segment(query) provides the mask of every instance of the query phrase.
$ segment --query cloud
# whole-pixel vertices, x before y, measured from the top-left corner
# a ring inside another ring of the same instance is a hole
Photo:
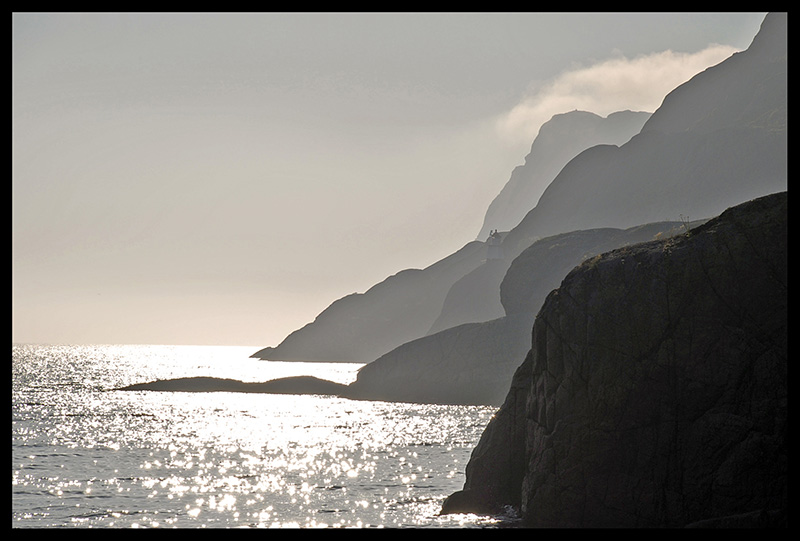
[[[507,141],[529,145],[538,133],[540,126],[554,115],[578,109],[604,116],[619,110],[654,111],[660,106],[666,94],[701,71],[724,60],[739,50],[730,46],[712,45],[703,50],[695,53],[677,53],[669,50],[629,59],[621,55],[601,61],[587,67],[577,66],[536,87],[510,111],[498,120],[497,129]]]

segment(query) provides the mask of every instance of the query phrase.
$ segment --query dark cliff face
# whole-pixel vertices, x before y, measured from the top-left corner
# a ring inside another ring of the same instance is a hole
[[[443,511],[493,512],[508,504],[519,508],[529,526],[574,527],[681,527],[689,525],[781,525],[787,505],[787,196],[785,192],[738,205],[686,235],[615,250],[589,260],[573,270],[546,300],[533,325],[531,352],[516,374],[504,405],[488,426],[467,467],[465,490],[446,502]]]

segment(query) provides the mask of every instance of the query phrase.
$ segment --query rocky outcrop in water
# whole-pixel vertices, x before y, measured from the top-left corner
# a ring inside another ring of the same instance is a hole
[[[497,512],[506,505],[519,509],[526,525],[541,527],[636,527],[785,526],[788,495],[787,400],[788,255],[787,248],[787,196],[785,192],[739,205],[683,236],[618,249],[589,260],[573,270],[547,298],[533,326],[531,351],[515,374],[505,402],[486,429],[467,466],[465,487],[446,501],[442,512]]]
[[[303,394],[338,395],[346,391],[346,385],[309,376],[298,376],[282,378],[263,382],[244,382],[232,379],[200,376],[159,380],[129,385],[115,390],[134,391],[191,392],[229,392],[279,394]]]

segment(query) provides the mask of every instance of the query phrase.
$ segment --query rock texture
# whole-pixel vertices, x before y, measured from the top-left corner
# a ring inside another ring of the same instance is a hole
[[[787,260],[787,194],[783,192],[739,205],[681,236],[619,249],[588,260],[572,271],[548,297],[533,326],[531,351],[515,375],[505,402],[486,430],[468,463],[465,489],[444,502],[443,512],[495,512],[507,505],[517,507],[529,527],[637,527],[780,526],[786,523],[788,484],[787,416]]]

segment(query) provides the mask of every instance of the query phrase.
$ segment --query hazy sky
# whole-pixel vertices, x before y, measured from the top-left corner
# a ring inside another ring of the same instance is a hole
[[[764,13],[719,14],[355,13],[305,14],[283,13],[13,13],[12,20],[12,336],[13,342],[275,345],[341,296],[363,291],[404,268],[424,268],[475,239],[488,206],[528,152],[540,125],[554,114],[582,108],[602,115],[621,109],[654,111],[669,89],[750,44]]]

